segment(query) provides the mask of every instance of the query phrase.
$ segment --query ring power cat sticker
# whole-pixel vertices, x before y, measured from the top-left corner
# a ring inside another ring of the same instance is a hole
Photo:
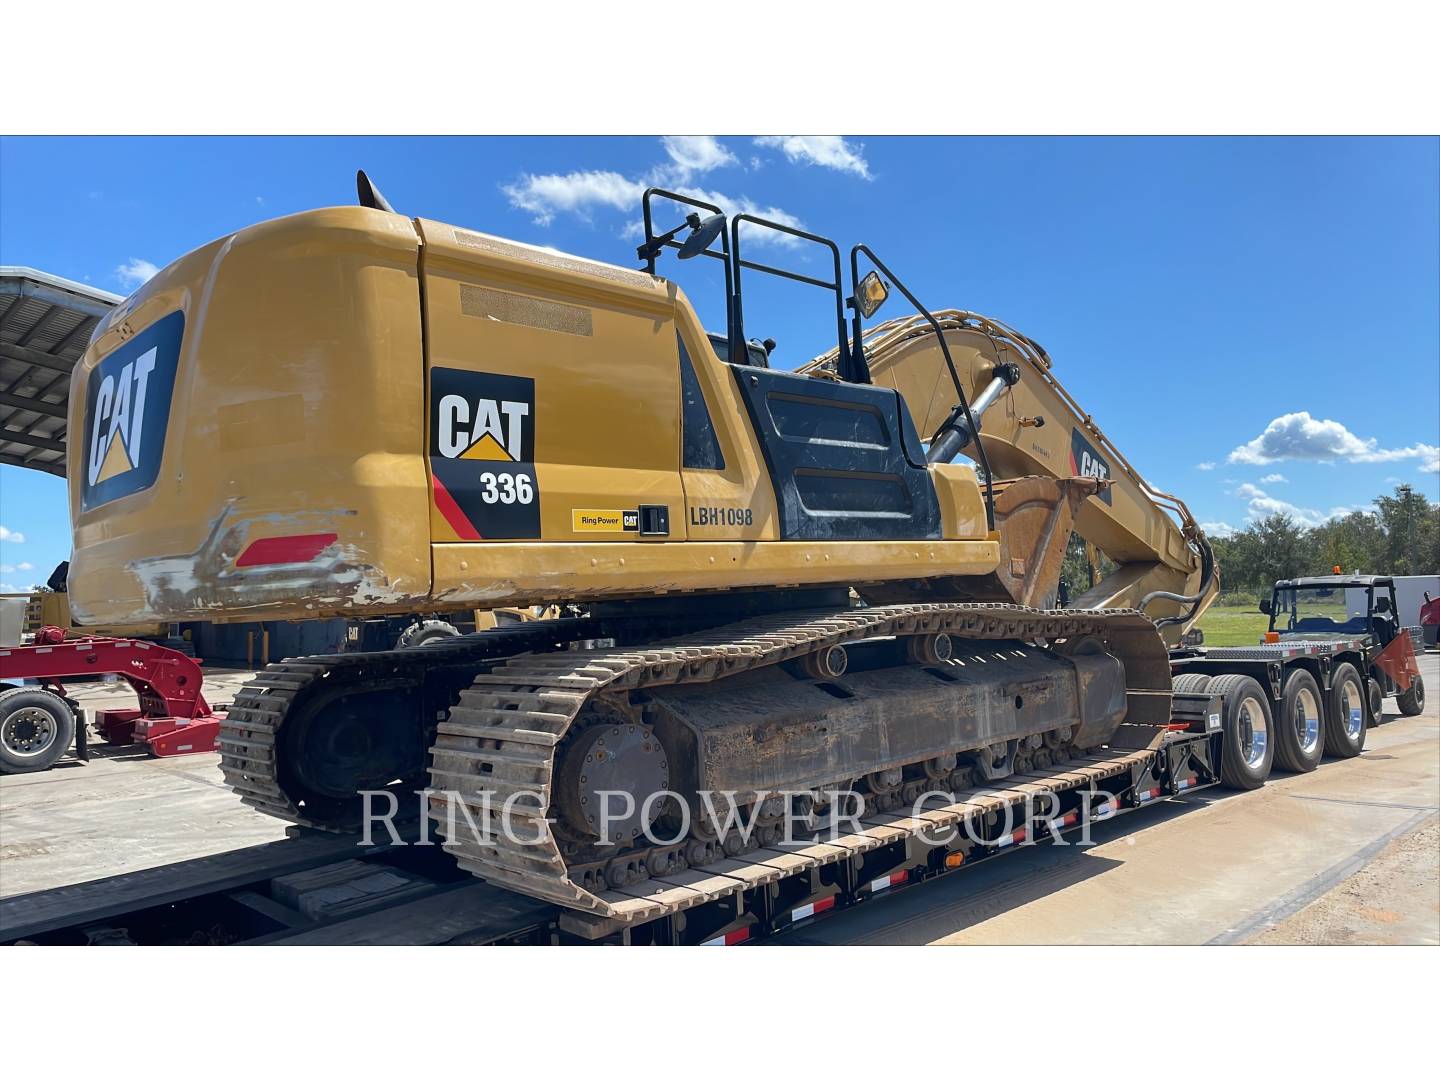
[[[85,426],[82,445],[81,506],[86,510],[151,487],[158,476],[163,453],[184,325],[184,313],[176,311],[156,322],[104,358],[90,374],[86,389]]]
[[[461,540],[540,538],[539,490],[534,467],[535,428],[534,381],[529,378],[437,367],[430,374],[430,458],[436,507]]]
[[[639,532],[639,509],[621,510],[583,509],[572,509],[572,531],[579,533],[586,532],[608,532],[612,533]]]

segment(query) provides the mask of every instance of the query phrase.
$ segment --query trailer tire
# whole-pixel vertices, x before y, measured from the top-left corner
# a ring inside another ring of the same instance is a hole
[[[1211,676],[1199,673],[1184,673],[1173,678],[1172,683],[1172,692],[1177,693],[1205,693],[1212,680]]]
[[[1284,683],[1279,717],[1275,729],[1275,764],[1288,771],[1300,773],[1313,771],[1321,761],[1325,749],[1323,696],[1313,674],[1302,668],[1293,668],[1288,674]]]
[[[1339,758],[1352,758],[1360,753],[1365,743],[1366,727],[1364,716],[1366,693],[1359,672],[1353,664],[1347,662],[1337,665],[1333,672],[1325,719],[1325,741],[1327,754]]]
[[[1384,695],[1377,680],[1373,677],[1367,680],[1368,694],[1371,714],[1370,726],[1378,726],[1382,719]]]
[[[1424,685],[1421,677],[1417,674],[1412,680],[1410,688],[1402,694],[1397,696],[1397,704],[1402,715],[1409,716],[1419,715],[1423,711],[1424,705]]]
[[[1214,677],[1207,688],[1210,693],[1223,695],[1222,728],[1223,732],[1220,774],[1222,783],[1228,787],[1240,790],[1254,790],[1264,784],[1271,770],[1274,756],[1274,741],[1271,736],[1272,720],[1268,699],[1260,684],[1249,676],[1233,674]]]
[[[418,647],[436,641],[460,636],[459,630],[448,621],[431,619],[418,622],[406,627],[397,640],[396,648],[401,649]]]
[[[74,741],[76,717],[70,706],[59,696],[44,689],[21,687],[0,692],[0,774],[32,773],[48,769],[67,751]]]

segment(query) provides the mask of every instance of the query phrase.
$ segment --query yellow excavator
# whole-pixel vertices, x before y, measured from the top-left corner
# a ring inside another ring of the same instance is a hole
[[[1057,765],[1108,742],[1122,723],[1165,726],[1172,696],[1167,647],[1203,613],[1218,585],[1208,545],[1182,502],[1151,489],[1058,383],[1042,348],[992,318],[926,309],[867,246],[854,247],[846,282],[839,247],[821,236],[655,188],[644,194],[641,270],[608,265],[396,212],[362,172],[359,206],[315,210],[249,227],[184,255],[109,313],[75,371],[71,397],[72,609],[81,622],[288,619],[561,604],[561,617],[506,625],[412,649],[297,659],[271,665],[239,693],[219,736],[227,782],[258,810],[323,829],[353,828],[367,792],[422,789],[460,864],[489,881],[602,917],[615,911],[606,889],[739,855],[779,835],[777,792],[858,793],[884,811],[924,794]],[[823,290],[837,346],[797,372],[770,368],[767,348],[746,337],[743,283],[772,273]],[[670,252],[721,264],[726,327],[711,335],[657,261]],[[1073,530],[1105,551],[1119,569],[1064,609],[1054,607],[1062,558]],[[757,261],[749,247],[766,229],[814,250],[829,271],[805,275]],[[726,792],[755,830],[732,830],[701,807],[711,792]],[[893,291],[915,314],[865,328]],[[457,806],[494,829],[456,829]],[[601,812],[602,795],[629,794],[617,813]]]

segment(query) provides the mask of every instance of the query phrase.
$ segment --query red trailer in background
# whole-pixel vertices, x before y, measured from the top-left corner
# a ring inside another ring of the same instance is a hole
[[[110,745],[145,744],[156,757],[213,751],[222,714],[214,712],[203,697],[201,666],[196,659],[152,642],[119,638],[97,637],[68,638],[64,629],[48,625],[36,633],[34,644],[0,649],[0,721],[0,773],[36,772],[51,767],[73,744],[81,761],[89,758],[84,717],[79,704],[64,691],[64,680],[109,675],[121,677],[135,690],[140,707],[95,710],[95,729]],[[31,680],[40,686],[14,685],[20,680]]]
[[[1422,629],[1424,644],[1428,649],[1437,646],[1437,635],[1440,635],[1440,597],[1432,598],[1427,590],[1420,610],[1420,624]]]

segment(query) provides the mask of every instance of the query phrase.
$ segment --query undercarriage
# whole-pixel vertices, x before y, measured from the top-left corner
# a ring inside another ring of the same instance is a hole
[[[1151,622],[1136,613],[1046,611],[998,604],[915,604],[872,608],[784,611],[640,646],[607,644],[618,631],[601,619],[568,619],[492,631],[400,653],[294,661],[272,666],[238,697],[220,737],[227,779],[253,806],[286,819],[329,829],[356,828],[363,790],[425,787],[424,754],[429,747],[429,812],[461,865],[488,882],[603,917],[615,911],[605,892],[775,844],[798,818],[808,827],[840,812],[900,810],[931,792],[953,792],[1029,770],[1056,766],[1105,743],[1122,722],[1164,724],[1170,704],[1167,653]]]

